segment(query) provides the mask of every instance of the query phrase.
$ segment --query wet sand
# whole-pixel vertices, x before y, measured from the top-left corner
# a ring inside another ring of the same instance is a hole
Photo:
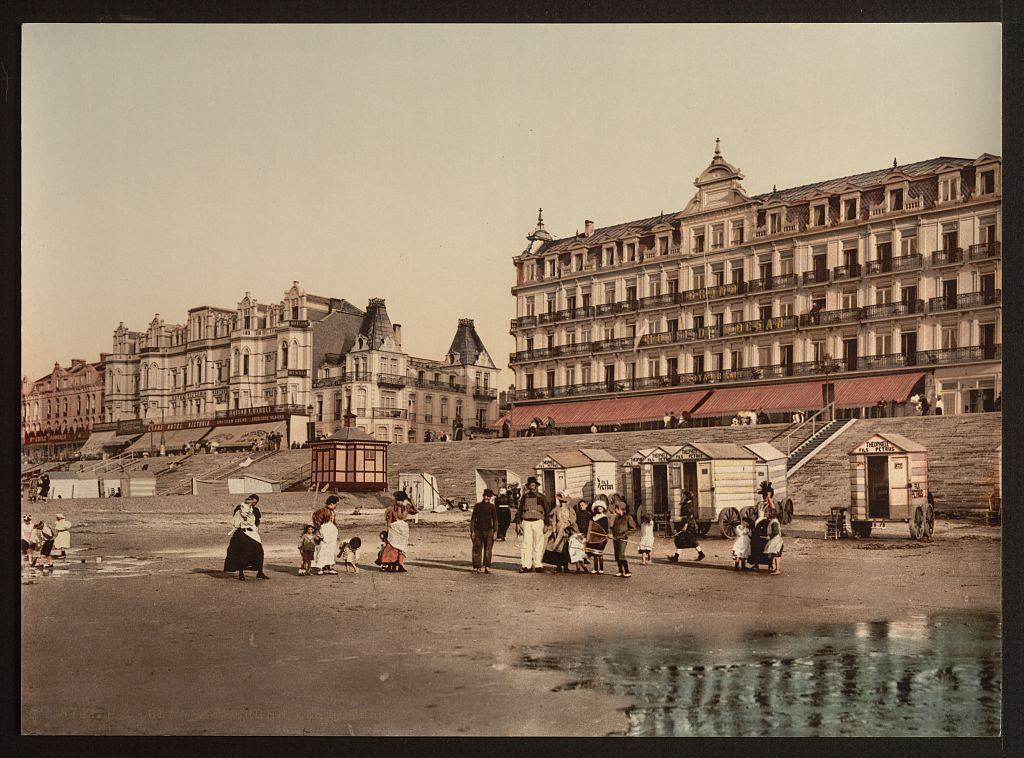
[[[625,733],[627,699],[607,692],[564,687],[573,677],[564,671],[532,671],[518,665],[528,649],[549,643],[591,641],[596,657],[605,646],[630,638],[685,635],[706,646],[709,658],[754,630],[795,633],[819,623],[890,620],[948,610],[998,612],[1000,601],[1000,529],[959,521],[938,521],[932,543],[914,543],[903,525],[893,525],[867,540],[824,541],[821,517],[797,518],[787,529],[781,576],[732,570],[731,541],[710,534],[704,541],[705,562],[670,564],[670,540],[658,537],[652,566],[640,566],[631,549],[632,579],[617,579],[609,548],[605,575],[518,574],[518,549],[513,539],[496,545],[491,575],[472,574],[466,513],[427,514],[412,526],[408,574],[382,574],[372,566],[383,521],[380,509],[353,517],[349,500],[339,509],[341,538],[362,537],[359,575],[298,577],[297,538],[315,500],[308,493],[264,496],[262,535],[270,581],[239,580],[220,571],[228,538],[230,505],[210,499],[186,497],[62,502],[73,524],[70,557],[49,574],[25,570],[22,585],[22,730],[28,734],[602,735]],[[23,510],[47,514],[53,504],[23,504]]]

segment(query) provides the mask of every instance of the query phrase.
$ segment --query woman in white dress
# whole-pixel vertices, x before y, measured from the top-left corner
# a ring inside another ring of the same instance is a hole
[[[232,517],[232,531],[224,564],[224,572],[238,571],[238,580],[244,580],[244,570],[252,569],[257,571],[257,578],[270,579],[264,572],[264,550],[259,531],[261,520],[261,514],[257,504],[259,500],[257,495],[250,493],[241,504],[235,507]]]
[[[318,574],[339,574],[334,568],[335,559],[339,551],[338,539],[339,533],[335,523],[335,513],[332,509],[328,520],[320,524],[319,531],[320,540],[315,551],[314,562]]]

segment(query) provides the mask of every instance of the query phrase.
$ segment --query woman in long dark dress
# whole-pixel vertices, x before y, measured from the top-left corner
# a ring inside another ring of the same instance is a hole
[[[246,497],[243,503],[234,508],[232,522],[234,528],[230,539],[224,564],[224,572],[238,571],[238,580],[245,580],[244,570],[256,570],[258,579],[270,579],[263,571],[264,561],[264,552],[258,528],[262,517],[256,504],[260,501],[257,495],[253,494]]]
[[[756,570],[762,564],[770,567],[771,559],[765,555],[765,547],[768,541],[768,534],[770,522],[766,514],[767,506],[761,506],[758,511],[758,516],[750,537],[751,546],[750,555],[746,562]]]

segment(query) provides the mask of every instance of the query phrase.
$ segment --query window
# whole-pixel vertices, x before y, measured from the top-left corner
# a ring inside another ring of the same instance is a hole
[[[876,335],[875,342],[875,356],[887,355],[892,353],[892,334],[886,334],[884,335]]]
[[[604,326],[603,329],[603,335],[602,339],[606,341],[611,340],[615,338],[614,331],[614,326]]]
[[[703,229],[693,231],[693,246],[692,248],[694,253],[703,253],[705,249],[705,233]]]
[[[981,194],[993,194],[995,191],[995,170],[981,171]]]
[[[903,209],[903,189],[893,189],[889,191],[889,211],[898,211]]]
[[[734,246],[743,244],[744,240],[744,224],[743,220],[732,221],[731,228],[731,244]]]
[[[739,350],[731,351],[731,365],[732,369],[737,370],[743,368],[742,361],[742,354]]]
[[[679,284],[678,279],[669,279],[667,282],[667,292],[670,294],[677,294]]]
[[[843,291],[841,297],[841,309],[853,309],[857,307],[857,290]]]
[[[771,365],[772,361],[771,354],[771,346],[762,346],[758,348],[758,366],[764,367]]]
[[[667,255],[669,251],[669,237],[659,237],[658,240],[658,245],[659,255]]]
[[[951,177],[940,180],[940,197],[943,202],[949,202],[959,199],[959,177]]]
[[[534,338],[529,336],[526,340],[526,345],[525,349],[528,351],[532,351],[534,348]],[[434,380],[436,383],[439,379],[439,375],[435,374]]]
[[[580,338],[581,342],[587,343],[591,341],[591,332],[589,328],[582,328],[580,332]]]
[[[943,250],[948,251],[957,249],[958,245],[958,229],[956,223],[952,224],[944,224],[943,227],[942,236]]]
[[[550,351],[554,346],[554,333],[550,333],[546,335],[546,346]],[[454,386],[454,377],[450,377],[450,386]]]
[[[548,294],[546,301],[546,312],[549,314],[554,313],[556,309],[556,300],[554,294]]]
[[[281,350],[281,368],[288,368],[288,347],[287,343],[282,343]]]
[[[591,296],[590,292],[584,292],[582,295],[582,308],[586,309],[591,307]]]
[[[299,320],[299,305],[295,303],[292,307],[292,311],[291,320]]]
[[[735,310],[731,312],[731,317],[730,319],[731,323],[738,323],[743,321],[743,314],[742,310]]]
[[[525,301],[525,316],[531,317],[535,315],[535,303],[533,297],[528,297]]]
[[[760,259],[759,268],[759,274],[761,279],[766,280],[772,278],[772,265],[770,256],[766,256]]]
[[[678,331],[678,319],[669,319],[667,322],[667,330],[669,333]]]
[[[716,224],[712,226],[712,250],[720,249],[724,247],[724,224]]]
[[[916,230],[908,230],[902,233],[901,242],[901,253],[903,256],[916,255],[918,250],[918,243]]]
[[[591,366],[581,366],[581,384],[589,384],[591,381]]]
[[[566,330],[564,334],[564,340],[563,344],[570,345],[576,344],[576,333],[574,329],[570,330]]]
[[[626,336],[634,340],[636,336],[637,324],[634,322],[626,325]]]
[[[774,212],[769,215],[769,230],[771,234],[778,234],[781,230],[781,212]]]
[[[826,217],[825,212],[826,208],[825,204],[819,204],[814,206],[813,207],[813,225],[817,227],[821,227],[825,226],[825,221]]]
[[[714,328],[720,333],[724,325],[724,312],[713,313]]]
[[[857,199],[848,199],[844,201],[844,219],[847,221],[853,221],[857,219]]]
[[[784,317],[790,316],[794,316],[794,304],[792,300],[787,301],[780,302],[780,315]]]
[[[979,220],[979,243],[988,243],[996,241],[996,229],[994,217],[986,217]]]
[[[954,349],[958,347],[958,336],[959,326],[944,326],[942,329],[942,349]]]
[[[876,304],[881,305],[887,304],[892,302],[892,292],[891,287],[878,287],[875,292],[875,300]]]
[[[648,360],[648,377],[660,377],[660,360],[656,359]]]
[[[794,269],[792,252],[784,254],[780,257],[780,275],[784,276],[788,276],[793,274]]]
[[[248,353],[243,353],[242,358],[242,375],[249,375],[249,359],[250,357]]]
[[[693,318],[693,328],[697,330],[703,329],[704,325],[704,315],[695,315]]]
[[[575,385],[575,368],[566,368],[565,377],[566,375],[566,385],[570,386]]]
[[[575,311],[576,307],[576,299],[575,295],[567,296],[567,302],[566,306],[567,310],[571,311]]]
[[[637,260],[636,249],[636,243],[629,243],[625,245],[626,251],[626,256],[627,260],[632,262]]]
[[[659,281],[655,281],[650,283],[650,296],[655,297],[660,296],[661,292],[661,285]]]
[[[626,288],[626,302],[635,302],[637,299],[637,288],[634,284]]]
[[[604,249],[605,261],[605,265],[610,266],[614,264],[614,259],[615,247],[608,247]]]
[[[734,284],[741,285],[744,281],[744,270],[742,261],[733,261],[731,269],[731,282]]]
[[[604,294],[604,303],[615,303],[615,289],[614,284],[610,286],[606,287]]]
[[[247,330],[251,328],[251,317],[248,311],[243,315],[243,329]]]
[[[705,287],[704,266],[699,267],[692,268],[692,289],[701,289]]]
[[[768,320],[773,317],[773,308],[771,304],[759,306],[759,319],[763,322]]]
[[[578,271],[582,270],[583,266],[583,256],[580,254],[576,254],[573,259],[573,270]]]
[[[816,362],[823,361],[825,354],[826,356],[825,343],[823,340],[813,341],[811,346],[812,348],[812,360]]]

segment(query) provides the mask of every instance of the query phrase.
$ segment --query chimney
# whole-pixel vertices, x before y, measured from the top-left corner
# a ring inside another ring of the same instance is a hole
[[[584,237],[591,237],[594,233],[594,222],[591,220],[585,220],[585,230]]]
[[[347,409],[344,415],[344,428],[351,428],[353,425],[353,421],[357,416],[352,412],[351,407],[351,397],[348,397]]]
[[[394,339],[398,346],[401,346],[401,324],[395,323],[393,326]]]

